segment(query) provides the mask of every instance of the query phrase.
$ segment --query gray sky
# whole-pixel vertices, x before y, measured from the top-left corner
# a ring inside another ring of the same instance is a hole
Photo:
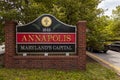
[[[110,16],[112,14],[112,10],[116,8],[116,6],[120,5],[120,0],[103,0],[99,5],[98,7],[100,8],[104,8],[103,9],[108,11],[105,12],[105,16],[106,15]]]

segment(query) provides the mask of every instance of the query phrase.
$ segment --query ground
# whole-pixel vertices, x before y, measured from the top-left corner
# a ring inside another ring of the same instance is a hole
[[[120,52],[112,51],[113,50],[108,50],[107,53],[95,53],[93,54],[108,62],[120,68]]]
[[[74,70],[68,71],[52,70],[48,70],[32,69],[8,69],[1,67],[0,70],[0,80],[120,80],[119,76],[117,76],[117,74],[111,70],[106,68],[102,66],[98,63],[92,59],[88,57],[87,60],[87,64],[86,71],[82,71],[76,70],[78,71]]]

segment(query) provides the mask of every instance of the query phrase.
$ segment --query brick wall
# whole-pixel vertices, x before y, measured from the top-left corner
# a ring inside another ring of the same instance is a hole
[[[86,66],[86,23],[85,21],[81,22],[81,21],[77,23],[77,54],[75,55],[66,56],[64,55],[53,55],[49,56],[35,55],[30,55],[26,56],[18,55],[16,53],[16,44],[15,46],[16,38],[16,27],[17,23],[13,21],[10,21],[5,23],[5,62],[4,64],[6,68],[33,68],[48,69],[52,69],[67,70],[76,69],[85,70]]]

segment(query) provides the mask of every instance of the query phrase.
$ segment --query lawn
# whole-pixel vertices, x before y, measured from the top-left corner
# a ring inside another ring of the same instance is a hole
[[[66,71],[52,70],[48,70],[32,69],[10,69],[2,68],[1,66],[0,71],[0,80],[120,80],[120,79],[116,74],[116,73],[111,70],[104,67],[97,63],[97,62],[90,61],[87,63],[87,67],[86,71],[74,71],[76,70]]]

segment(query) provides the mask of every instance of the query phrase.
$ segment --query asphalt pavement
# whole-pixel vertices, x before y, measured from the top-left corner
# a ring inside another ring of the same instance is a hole
[[[96,53],[86,52],[87,55],[95,60],[100,63],[114,70],[114,72],[115,70],[117,74],[120,75],[120,52],[117,52],[109,50],[108,49],[107,53]]]
[[[120,67],[120,52],[112,51],[113,50],[108,50],[107,53],[94,53],[95,55],[99,57],[112,64],[118,67]]]

